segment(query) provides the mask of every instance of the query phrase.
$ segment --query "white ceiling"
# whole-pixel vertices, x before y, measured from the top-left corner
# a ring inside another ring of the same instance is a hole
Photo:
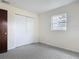
[[[10,2],[10,4],[20,8],[25,9],[29,11],[31,11],[37,13],[42,13],[56,8],[60,7],[64,5],[66,5],[75,1],[77,0],[4,0]]]

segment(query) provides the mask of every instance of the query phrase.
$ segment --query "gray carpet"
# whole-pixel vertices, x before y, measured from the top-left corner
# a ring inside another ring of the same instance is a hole
[[[0,59],[79,59],[79,55],[77,52],[77,54],[72,52],[61,50],[63,49],[60,49],[48,46],[41,44],[31,44],[33,45],[28,45],[17,48],[7,52],[8,53],[0,54]]]

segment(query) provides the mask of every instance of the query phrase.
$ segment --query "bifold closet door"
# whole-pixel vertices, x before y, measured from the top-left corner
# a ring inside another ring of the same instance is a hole
[[[7,10],[4,10],[0,9],[0,53],[6,52],[7,50]]]
[[[14,38],[14,43],[16,48],[17,47],[31,43],[33,40],[33,33],[34,29],[33,31],[34,25],[34,19],[26,16],[20,15],[15,15],[14,26],[14,30],[13,28],[14,32],[14,36],[13,34]]]

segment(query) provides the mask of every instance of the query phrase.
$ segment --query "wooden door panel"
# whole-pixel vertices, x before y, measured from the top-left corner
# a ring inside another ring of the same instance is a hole
[[[0,9],[0,52],[3,53],[1,52],[6,52],[7,50],[7,11],[5,10]]]
[[[2,50],[5,51],[7,50],[7,36],[6,25],[8,25],[4,23],[3,25],[2,32],[2,42],[1,40],[2,44]]]
[[[0,51],[1,51],[1,35],[0,35]],[[1,34],[1,33],[0,33]]]

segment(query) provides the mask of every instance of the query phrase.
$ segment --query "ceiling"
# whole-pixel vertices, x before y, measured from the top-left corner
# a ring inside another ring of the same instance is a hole
[[[52,10],[56,8],[60,7],[64,5],[66,5],[75,1],[77,0],[4,0],[7,1],[12,5],[23,9],[37,13],[42,13],[47,11]]]

